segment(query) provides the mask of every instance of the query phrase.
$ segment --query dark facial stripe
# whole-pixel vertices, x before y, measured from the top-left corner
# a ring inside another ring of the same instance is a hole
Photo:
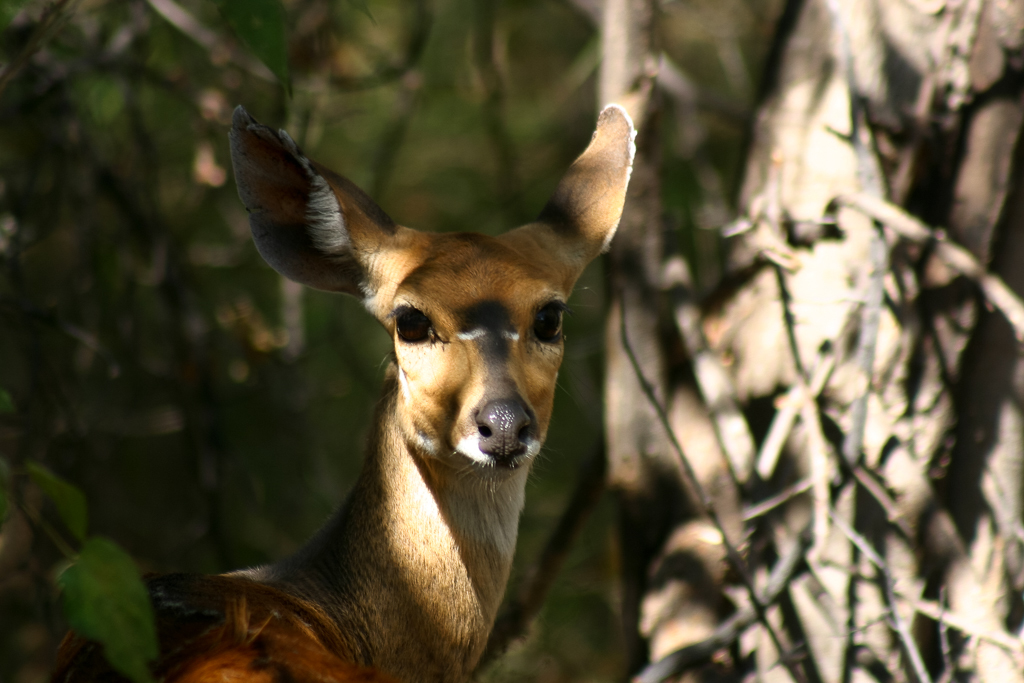
[[[499,302],[489,300],[481,302],[466,310],[462,314],[462,334],[475,341],[480,349],[483,356],[489,361],[503,362],[507,360],[509,352],[509,341],[506,335],[515,333],[508,310],[504,305]]]

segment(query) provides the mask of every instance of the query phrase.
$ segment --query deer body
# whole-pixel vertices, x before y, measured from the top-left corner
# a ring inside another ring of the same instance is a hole
[[[588,262],[606,247],[619,221],[633,154],[633,125],[620,107],[602,111],[592,143],[567,173],[537,221],[495,237],[467,233],[429,234],[398,226],[352,183],[307,159],[286,134],[258,124],[242,108],[236,110],[231,138],[236,179],[260,254],[284,276],[313,287],[356,295],[394,337],[394,351],[360,477],[347,502],[298,553],[276,564],[214,577],[172,575],[151,580],[150,590],[158,615],[162,653],[153,670],[162,681],[196,682],[241,678],[274,681],[464,681],[470,677],[483,651],[509,576],[529,468],[546,437],[562,350],[561,315],[576,280]],[[70,635],[62,646],[55,681],[94,680],[111,676],[94,645]]]

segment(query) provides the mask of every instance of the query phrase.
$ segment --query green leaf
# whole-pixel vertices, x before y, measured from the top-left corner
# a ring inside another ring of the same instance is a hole
[[[286,12],[280,0],[215,0],[221,12],[236,34],[247,44],[250,49],[277,77],[286,88],[290,88],[288,69],[286,27]]]
[[[16,412],[16,407],[10,394],[4,389],[0,388],[0,414]]]
[[[67,527],[79,541],[85,541],[88,521],[86,499],[80,489],[59,477],[39,463],[28,461],[25,466],[31,478],[54,503],[62,519]]]
[[[154,680],[147,664],[159,655],[154,612],[148,593],[133,559],[114,542],[102,537],[94,537],[86,541],[78,558],[57,580],[63,591],[63,603],[65,615],[72,629],[85,638],[101,643],[106,658],[113,668],[137,683],[150,683]]]
[[[349,4],[353,6],[356,9],[364,14],[375,24],[377,23],[370,10],[366,0],[349,0]]]
[[[25,4],[27,4],[27,0],[0,0],[0,31],[5,30],[9,24]]]

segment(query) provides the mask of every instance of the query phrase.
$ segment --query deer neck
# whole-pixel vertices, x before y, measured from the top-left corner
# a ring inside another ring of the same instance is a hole
[[[456,681],[468,679],[484,649],[508,580],[524,497],[527,467],[502,478],[486,479],[478,472],[460,471],[416,453],[397,428],[396,381],[390,371],[363,470],[350,498],[331,520],[300,552],[258,576],[316,603],[333,619],[352,650],[347,654],[359,662],[377,667],[401,680],[433,680]]]

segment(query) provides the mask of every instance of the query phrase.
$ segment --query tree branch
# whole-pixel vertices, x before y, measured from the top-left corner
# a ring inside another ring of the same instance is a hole
[[[780,455],[804,402],[816,400],[823,390],[835,367],[835,356],[832,344],[819,352],[813,375],[809,383],[799,382],[793,385],[782,399],[781,406],[775,414],[757,457],[757,473],[766,481],[771,478]]]
[[[1000,647],[1016,656],[1018,662],[1024,661],[1024,642],[1006,633],[982,629],[972,624],[969,618],[949,611],[941,605],[933,601],[916,599],[897,590],[896,596],[908,605],[915,611],[941,624],[945,624],[959,631],[965,635],[981,639]]]
[[[677,256],[669,261],[665,270],[666,279],[673,305],[673,317],[691,359],[695,378],[710,413],[720,445],[738,482],[744,484],[749,480],[753,465],[755,450],[754,440],[746,420],[739,407],[737,393],[728,374],[718,358],[709,348],[700,326],[700,312],[692,296],[692,284],[689,272],[682,258]]]
[[[841,530],[848,538],[868,559],[880,572],[889,608],[892,624],[897,633],[910,660],[916,676],[921,683],[931,683],[931,679],[923,660],[907,624],[900,615],[896,607],[896,598],[893,578],[886,562],[875,550],[865,538],[850,527],[837,515],[833,513],[831,517],[835,526]]]
[[[712,500],[701,484],[691,464],[685,455],[668,419],[666,411],[658,400],[650,383],[644,375],[628,338],[626,320],[626,310],[623,306],[621,313],[620,335],[625,350],[644,395],[655,410],[683,469],[689,486],[695,495],[695,501],[699,503],[702,514],[711,521],[721,535],[723,545],[726,550],[729,563],[740,578],[747,592],[758,620],[762,623],[780,654],[782,662],[793,677],[799,683],[805,683],[807,679],[803,670],[794,663],[783,646],[781,640],[767,619],[765,607],[760,600],[746,564],[735,547],[730,541],[725,527],[713,504]]]
[[[759,620],[754,604],[745,606],[730,617],[707,639],[678,649],[656,662],[649,665],[633,679],[634,683],[658,683],[679,675],[687,669],[708,659],[717,651],[730,645],[750,626]],[[765,606],[773,604],[795,576],[804,554],[811,541],[809,530],[805,529],[791,544],[782,555],[771,572],[764,590],[760,592],[760,603]]]
[[[13,78],[28,62],[31,58],[59,29],[64,21],[80,0],[55,0],[44,12],[28,41],[15,59],[7,65],[0,73],[0,95],[2,95],[7,86]]]
[[[782,505],[797,496],[811,489],[814,483],[809,476],[784,489],[779,493],[756,504],[743,511],[743,521],[750,521],[766,514],[772,510]]]
[[[944,231],[933,229],[902,209],[882,199],[862,194],[842,194],[833,199],[832,205],[852,208],[884,224],[901,237],[915,243],[933,245],[937,257],[954,270],[977,283],[990,303],[1002,313],[1010,324],[1018,341],[1024,343],[1024,304],[1000,277],[987,271],[967,249],[949,240]]]

